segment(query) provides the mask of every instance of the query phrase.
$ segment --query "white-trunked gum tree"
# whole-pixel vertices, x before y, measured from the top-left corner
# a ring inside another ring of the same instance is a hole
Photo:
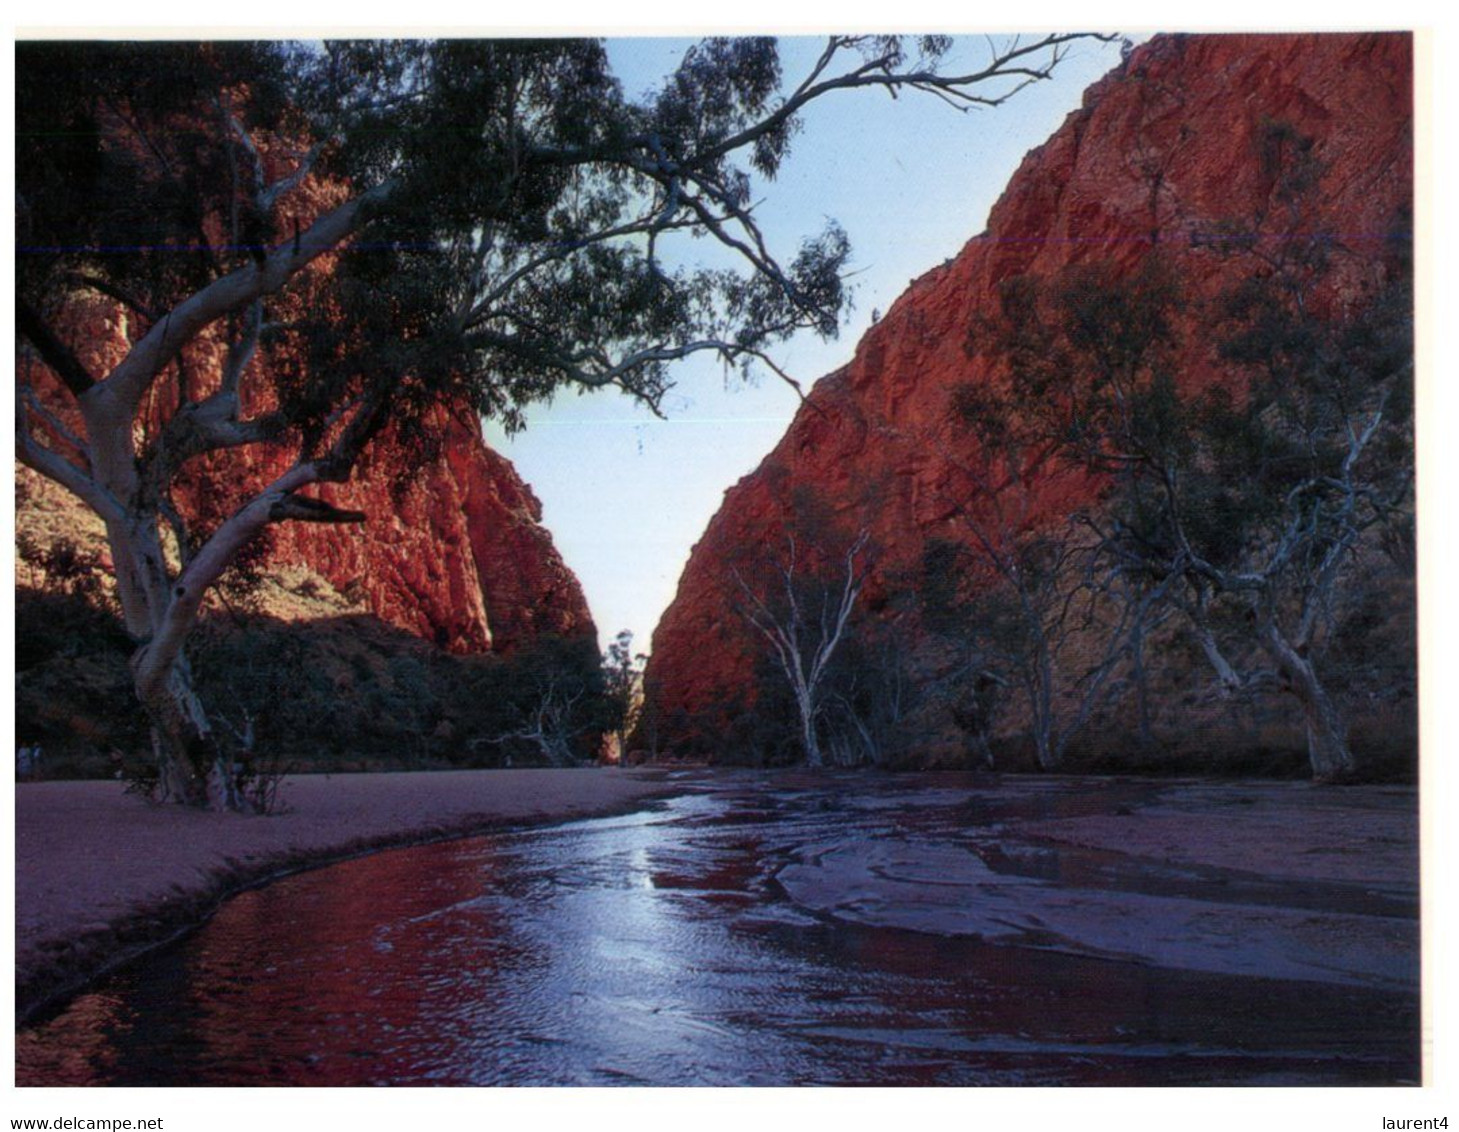
[[[833,336],[847,304],[847,239],[833,221],[787,255],[771,246],[756,215],[755,192],[788,158],[806,106],[856,88],[923,94],[961,108],[997,106],[1051,73],[1077,34],[993,39],[977,67],[948,71],[946,38],[832,37],[804,75],[786,76],[773,38],[711,39],[690,48],[656,93],[626,97],[602,42],[583,40],[143,43],[25,42],[17,46],[17,458],[74,493],[104,521],[120,607],[131,639],[135,693],[150,718],[161,795],[193,806],[243,807],[236,776],[194,688],[186,647],[211,589],[260,533],[281,522],[354,523],[365,517],[321,500],[318,485],[343,482],[382,429],[419,438],[442,399],[464,400],[481,413],[520,427],[523,407],[562,388],[617,388],[657,408],[676,360],[708,352],[735,369],[762,364],[784,377],[769,352],[799,330]],[[291,453],[271,482],[211,523],[187,514],[174,495],[189,466],[262,445]],[[104,297],[125,319],[126,352],[118,359],[94,358],[75,310]],[[722,252],[714,267],[682,260],[682,236],[704,236]]]

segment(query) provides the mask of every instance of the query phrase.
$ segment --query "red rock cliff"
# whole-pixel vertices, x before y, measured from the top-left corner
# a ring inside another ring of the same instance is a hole
[[[561,559],[543,523],[540,503],[509,461],[488,447],[469,409],[440,407],[433,411],[426,431],[438,442],[428,459],[409,463],[389,430],[372,444],[351,483],[322,486],[316,494],[337,506],[366,513],[365,523],[345,526],[286,523],[272,527],[268,566],[304,565],[387,622],[456,653],[506,651],[539,635],[594,636],[596,631],[578,579]],[[224,516],[287,467],[293,455],[286,447],[254,446],[210,457],[197,476],[179,485],[179,506],[192,515]],[[100,299],[78,303],[70,318],[86,330],[83,359],[98,370],[114,364],[128,349],[125,324],[114,306]],[[64,393],[42,372],[30,378],[75,429],[83,427]],[[216,372],[222,347],[206,337],[189,348],[189,362],[200,372]],[[86,521],[79,503],[72,539],[100,538],[100,524]],[[176,391],[162,385],[155,395],[154,420],[161,420]],[[21,364],[40,369],[32,359]]]
[[[728,565],[742,549],[781,540],[796,491],[818,494],[846,530],[868,529],[881,550],[871,591],[911,576],[929,537],[954,537],[946,502],[952,475],[946,455],[961,442],[947,430],[948,395],[954,385],[983,377],[963,347],[971,324],[994,314],[998,284],[1018,274],[1051,279],[1073,264],[1103,262],[1119,273],[1135,269],[1158,244],[1192,310],[1233,283],[1232,264],[1203,246],[1200,237],[1222,221],[1246,219],[1271,205],[1271,171],[1259,158],[1262,139],[1276,121],[1313,140],[1322,172],[1316,217],[1358,255],[1344,255],[1329,278],[1327,300],[1354,303],[1378,280],[1380,242],[1411,199],[1411,40],[1404,34],[1374,35],[1207,35],[1158,38],[1089,90],[1083,104],[1044,146],[1029,153],[979,235],[953,260],[918,279],[861,342],[850,365],[819,382],[780,443],[756,471],[733,487],[691,556],[673,603],[656,629],[647,679],[649,706],[667,741],[698,731],[749,682],[756,647],[738,613]],[[1187,389],[1223,379],[1210,344],[1187,332],[1180,373]],[[1066,514],[1079,500],[1043,497],[1038,503],[1047,515]]]
[[[474,415],[461,407],[436,408],[425,432],[440,441],[430,458],[407,467],[401,445],[389,429],[372,443],[348,485],[325,485],[311,492],[343,508],[366,512],[365,524],[340,527],[293,522],[273,526],[271,564],[308,566],[385,621],[457,653],[505,651],[540,634],[596,636],[581,584],[560,557],[541,521],[541,504],[508,460],[486,446]],[[287,467],[293,455],[286,447],[255,446],[209,456],[193,481],[178,484],[178,503],[184,510],[220,518]],[[64,320],[66,336],[92,373],[108,373],[127,353],[135,336],[121,307],[97,295],[76,295]],[[291,195],[290,210],[297,226],[344,200],[344,184],[310,176]],[[215,328],[199,336],[183,350],[189,380],[213,381],[222,370],[224,347]],[[69,398],[32,357],[23,354],[20,365],[34,368],[33,383],[74,430],[85,430]],[[156,428],[176,403],[175,375],[157,383],[144,410],[142,428]],[[275,138],[256,139],[271,181],[288,174],[296,157]],[[244,386],[245,412],[266,408],[268,382],[249,381]],[[213,244],[226,242],[222,217],[206,220]]]
[[[343,508],[365,511],[368,521],[354,529],[287,523],[276,529],[276,560],[309,565],[340,589],[354,588],[377,616],[454,652],[507,651],[540,635],[591,636],[596,633],[579,581],[560,557],[542,521],[541,504],[510,462],[486,445],[477,422],[468,410],[436,412],[441,445],[436,457],[402,478],[399,454],[386,436],[361,477],[346,486],[324,488],[318,494]]]

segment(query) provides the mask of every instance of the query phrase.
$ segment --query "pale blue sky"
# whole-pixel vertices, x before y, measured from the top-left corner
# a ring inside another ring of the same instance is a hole
[[[756,192],[765,199],[757,215],[784,256],[833,216],[846,229],[853,247],[855,306],[838,340],[824,344],[808,334],[777,352],[779,363],[806,387],[849,360],[875,309],[885,311],[915,277],[951,256],[983,229],[988,211],[1028,150],[1043,143],[1080,101],[1085,88],[1119,61],[1119,44],[1077,43],[1052,80],[1027,89],[1002,108],[961,114],[928,95],[845,92],[814,106],[777,181]],[[543,502],[544,520],[567,564],[579,575],[604,642],[624,627],[633,630],[636,649],[647,650],[652,630],[674,593],[689,553],[731,485],[758,465],[784,432],[798,405],[794,392],[770,374],[753,387],[725,377],[717,364],[704,358],[681,364],[661,421],[620,394],[566,395],[529,411],[527,431],[510,438],[489,422],[487,440],[512,460]],[[629,93],[646,89],[680,57],[684,39],[617,39],[609,47]],[[782,39],[785,78],[796,82],[821,48],[822,39]],[[955,49],[963,59],[987,55],[982,37],[967,37]],[[684,241],[689,254],[705,245]]]

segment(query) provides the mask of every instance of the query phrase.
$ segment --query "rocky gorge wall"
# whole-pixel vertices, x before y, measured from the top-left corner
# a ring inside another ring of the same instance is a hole
[[[410,459],[398,433],[388,429],[369,447],[349,484],[311,488],[311,493],[343,509],[364,511],[366,523],[341,527],[293,522],[273,526],[270,563],[310,569],[382,620],[456,654],[508,651],[543,634],[594,637],[596,632],[580,585],[543,527],[540,503],[509,462],[486,445],[477,419],[466,405],[443,404],[431,410],[422,432],[436,441],[423,460]],[[194,519],[215,522],[287,467],[292,456],[287,443],[221,452],[195,461],[177,490],[177,504]],[[91,373],[106,374],[122,360],[138,335],[123,305],[94,291],[78,289],[52,322]],[[214,326],[189,343],[168,375],[153,386],[136,426],[144,433],[155,432],[178,404],[180,381],[196,400],[219,380],[225,359],[224,327]],[[336,178],[310,175],[290,191],[287,211],[296,231],[348,197],[348,185]],[[84,429],[69,397],[28,351],[17,362],[51,407],[77,431]],[[288,138],[264,136],[252,140],[265,180],[274,184],[292,172],[299,156]],[[275,375],[256,358],[241,387],[244,416],[271,408]],[[269,318],[286,320],[290,311],[315,300],[307,272],[292,291],[272,298]],[[230,241],[227,216],[207,215],[200,220],[207,245],[224,246]],[[119,127],[107,144],[120,149],[139,144]],[[100,532],[78,503],[76,529]],[[270,234],[277,241],[288,237],[282,229]],[[29,519],[22,513],[17,524],[24,531]],[[310,271],[328,274],[322,264]]]
[[[365,512],[365,523],[344,525],[287,522],[271,527],[267,568],[304,567],[323,577],[347,599],[385,621],[453,653],[507,652],[542,635],[594,637],[596,631],[579,581],[559,555],[542,520],[541,504],[509,461],[486,445],[479,424],[468,407],[443,404],[431,410],[426,432],[434,442],[423,459],[410,456],[389,429],[374,442],[349,484],[320,486],[315,494],[340,508]],[[207,457],[178,485],[177,503],[191,519],[220,519],[287,468],[293,456],[286,444],[252,446]],[[47,539],[62,536],[101,547],[101,525],[82,504],[21,468],[17,530],[45,530]],[[68,315],[84,362],[100,373],[116,364],[129,346],[127,322],[115,303],[98,298],[78,302]],[[78,431],[84,427],[65,395],[35,359],[21,359],[28,376],[53,409]],[[189,370],[203,374],[220,372],[222,345],[207,336],[187,348]],[[156,428],[175,402],[177,389],[164,381],[154,391],[141,429]],[[46,520],[27,510],[32,498],[52,514]]]
[[[919,278],[864,337],[848,366],[818,382],[781,441],[756,470],[732,488],[691,555],[673,602],[655,632],[646,683],[652,745],[711,753],[729,715],[743,707],[764,649],[743,615],[733,567],[750,548],[782,544],[809,498],[837,532],[866,531],[877,553],[863,600],[873,616],[890,618],[932,540],[969,538],[956,516],[957,464],[970,442],[948,424],[950,392],[962,383],[996,381],[1000,361],[966,349],[971,329],[996,315],[1000,284],[1017,276],[1053,281],[1073,266],[1098,265],[1116,278],[1131,276],[1157,252],[1182,285],[1178,387],[1187,393],[1232,380],[1204,328],[1203,313],[1239,276],[1231,258],[1214,253],[1209,234],[1276,208],[1272,139],[1309,138],[1319,171],[1311,219],[1336,235],[1342,249],[1323,285],[1322,300],[1337,310],[1357,308],[1382,283],[1384,242],[1412,206],[1411,38],[1400,33],[1335,35],[1198,35],[1159,37],[1135,50],[1122,66],[1089,89],[1082,104],[1045,145],[1029,153],[990,215],[985,229],[954,258]],[[1065,481],[1032,487],[1028,525],[1053,524],[1094,500],[1096,485]],[[914,614],[897,613],[896,634],[913,655],[933,649]]]
[[[403,456],[387,435],[371,455],[363,475],[346,485],[327,485],[317,494],[340,508],[366,512],[365,524],[345,528],[294,523],[275,528],[276,561],[310,566],[344,593],[357,594],[376,616],[454,653],[507,652],[542,635],[593,637],[596,631],[578,579],[561,559],[542,520],[541,504],[507,459],[487,446],[470,409],[443,407],[435,410],[432,431],[440,437],[439,452],[417,469],[403,470]]]

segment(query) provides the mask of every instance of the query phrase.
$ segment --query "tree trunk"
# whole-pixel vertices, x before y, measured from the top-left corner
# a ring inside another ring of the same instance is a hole
[[[815,725],[815,711],[803,703],[801,707],[802,727],[802,740],[806,755],[806,763],[808,767],[819,768],[824,766],[824,759],[820,747]]]
[[[1052,697],[1052,674],[1046,659],[1041,659],[1038,670],[1039,680],[1030,690],[1031,726],[1038,766],[1044,771],[1051,771],[1057,768],[1061,760],[1055,737],[1054,707]]]
[[[1263,627],[1263,643],[1277,664],[1288,690],[1301,704],[1306,722],[1309,758],[1315,780],[1321,782],[1340,781],[1351,776],[1357,770],[1357,762],[1348,745],[1346,725],[1339,707],[1327,691],[1311,661],[1288,642],[1278,627],[1270,622]]]
[[[1345,722],[1339,709],[1319,680],[1309,661],[1303,659],[1297,677],[1291,680],[1292,689],[1302,706],[1307,725],[1309,758],[1315,780],[1322,782],[1340,781],[1349,777],[1357,770],[1357,764],[1348,744]]]
[[[1149,698],[1148,678],[1144,660],[1144,633],[1142,621],[1138,621],[1132,633],[1131,650],[1132,678],[1135,683],[1137,723],[1137,743],[1141,750],[1150,751],[1154,747]]]
[[[230,759],[218,742],[201,701],[194,688],[190,668],[185,658],[177,659],[166,679],[149,690],[139,685],[138,694],[151,722],[152,742],[158,770],[158,799],[198,808],[214,808],[238,811],[244,808]]]
[[[1059,761],[1054,746],[1047,721],[1041,718],[1036,718],[1034,722],[1033,734],[1037,764],[1042,771],[1051,771],[1057,768]]]
[[[981,728],[973,733],[972,740],[973,748],[977,755],[977,765],[982,769],[991,770],[995,768],[995,757],[992,749],[988,730]]]
[[[540,747],[551,768],[569,768],[579,765],[579,760],[571,751],[565,737],[554,735],[543,738]]]
[[[847,715],[859,738],[866,753],[866,761],[874,766],[881,764],[883,755],[875,734],[867,726],[854,711],[848,708]]]

